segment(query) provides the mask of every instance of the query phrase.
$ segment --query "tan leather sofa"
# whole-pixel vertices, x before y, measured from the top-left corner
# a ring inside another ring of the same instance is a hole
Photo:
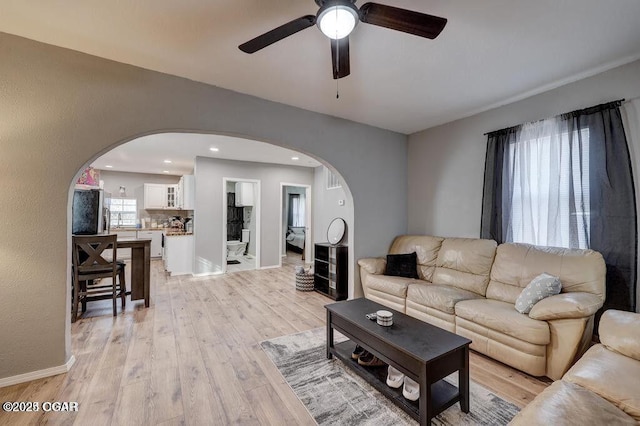
[[[564,376],[542,392],[515,417],[510,424],[515,426],[558,425],[640,425],[640,314],[613,310],[608,310],[602,315],[599,327],[599,336],[602,342],[590,348],[583,356]]]
[[[605,294],[605,265],[601,254],[591,250],[567,249],[509,243],[498,245],[492,240],[436,237],[430,236],[399,236],[393,241],[389,254],[416,253],[419,279],[415,279],[383,275],[386,265],[386,258],[359,259],[358,263],[365,297],[424,321],[471,339],[471,348],[532,375],[559,379],[587,347],[592,335],[594,314],[603,305]],[[558,276],[563,284],[561,294],[544,299],[535,305],[528,316],[515,310],[515,301],[522,290],[535,277],[544,272]]]

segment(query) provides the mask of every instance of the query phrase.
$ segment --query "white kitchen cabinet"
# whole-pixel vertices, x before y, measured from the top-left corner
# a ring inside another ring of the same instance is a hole
[[[237,207],[254,206],[254,184],[249,182],[236,182],[235,202]]]
[[[178,185],[166,185],[166,201],[165,208],[170,209],[178,209]]]
[[[144,209],[178,209],[178,184],[166,184],[144,183]]]
[[[185,210],[194,210],[195,200],[195,177],[192,175],[186,175],[182,176],[178,185],[178,207]]]
[[[137,233],[137,239],[151,239],[150,250],[150,256],[153,258],[160,258],[162,255],[162,245],[161,247],[162,239],[162,231],[158,230],[149,231],[145,231],[139,230]]]
[[[144,209],[165,209],[167,205],[167,184],[162,184],[144,183]]]
[[[172,275],[178,275],[193,274],[193,235],[169,235],[165,237],[165,245],[163,258],[165,262],[165,269]]]

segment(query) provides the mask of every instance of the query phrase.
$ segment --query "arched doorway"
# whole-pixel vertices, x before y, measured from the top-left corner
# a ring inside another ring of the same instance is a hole
[[[247,252],[254,255],[257,269],[275,268],[281,264],[280,249],[281,183],[288,181],[301,182],[313,188],[314,200],[309,217],[317,218],[318,228],[310,222],[308,244],[323,242],[329,220],[338,216],[345,218],[351,237],[347,239],[353,242],[353,203],[347,184],[341,182],[340,205],[336,202],[328,203],[326,193],[333,189],[326,186],[327,167],[313,157],[268,143],[223,135],[179,132],[165,132],[143,136],[124,142],[91,160],[84,166],[92,166],[109,179],[103,186],[111,192],[120,191],[111,200],[132,197],[138,206],[133,228],[117,232],[149,232],[149,223],[153,230],[161,224],[166,227],[171,216],[177,216],[182,210],[146,209],[144,185],[153,184],[162,185],[170,180],[171,173],[190,173],[194,176],[195,184],[193,209],[184,212],[192,217],[193,241],[193,269],[177,271],[201,276],[226,272],[229,255],[226,233],[228,226],[224,213],[228,195],[226,188],[230,181],[254,181],[260,185],[260,205],[256,206],[262,226],[252,228],[257,234],[247,243]],[[350,269],[350,287],[353,287],[353,265]],[[191,156],[191,164],[185,164],[185,151],[187,157]],[[258,247],[249,248],[252,241],[258,243]],[[312,262],[313,256],[309,254],[308,263]],[[149,164],[155,162],[155,171]],[[247,229],[253,226],[247,222]]]

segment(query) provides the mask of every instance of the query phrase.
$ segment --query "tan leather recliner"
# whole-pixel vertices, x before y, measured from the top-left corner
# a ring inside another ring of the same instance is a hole
[[[602,315],[599,327],[599,334],[602,343],[591,347],[583,356],[565,375],[542,392],[515,417],[510,424],[516,426],[556,425],[560,426],[579,425],[583,426],[596,425],[636,425],[640,423],[640,314],[613,310],[608,310]]]

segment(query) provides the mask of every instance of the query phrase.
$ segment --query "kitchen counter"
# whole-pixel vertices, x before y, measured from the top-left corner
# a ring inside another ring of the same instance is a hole
[[[163,227],[158,227],[152,228],[150,227],[146,228],[126,227],[110,227],[110,231],[116,232],[117,231],[163,231],[171,228]]]
[[[119,232],[126,231],[158,231],[165,232],[166,236],[187,235],[193,235],[193,231],[187,231],[176,228],[165,227],[147,228],[123,227],[111,227],[110,231],[115,233],[121,231]]]
[[[180,230],[174,230],[166,234],[164,240],[164,248],[163,257],[165,269],[172,276],[176,275],[193,274],[193,232],[178,231]]]
[[[193,232],[186,231],[172,230],[167,230],[166,235],[167,236],[178,236],[193,235]]]
[[[111,228],[111,233],[118,235],[118,241],[121,241],[125,239],[137,238],[142,239],[151,239],[150,257],[155,258],[162,258],[162,240],[163,230],[159,229],[124,227],[119,227]],[[131,250],[122,250],[122,253],[119,253],[119,256],[124,259],[131,257]]]

